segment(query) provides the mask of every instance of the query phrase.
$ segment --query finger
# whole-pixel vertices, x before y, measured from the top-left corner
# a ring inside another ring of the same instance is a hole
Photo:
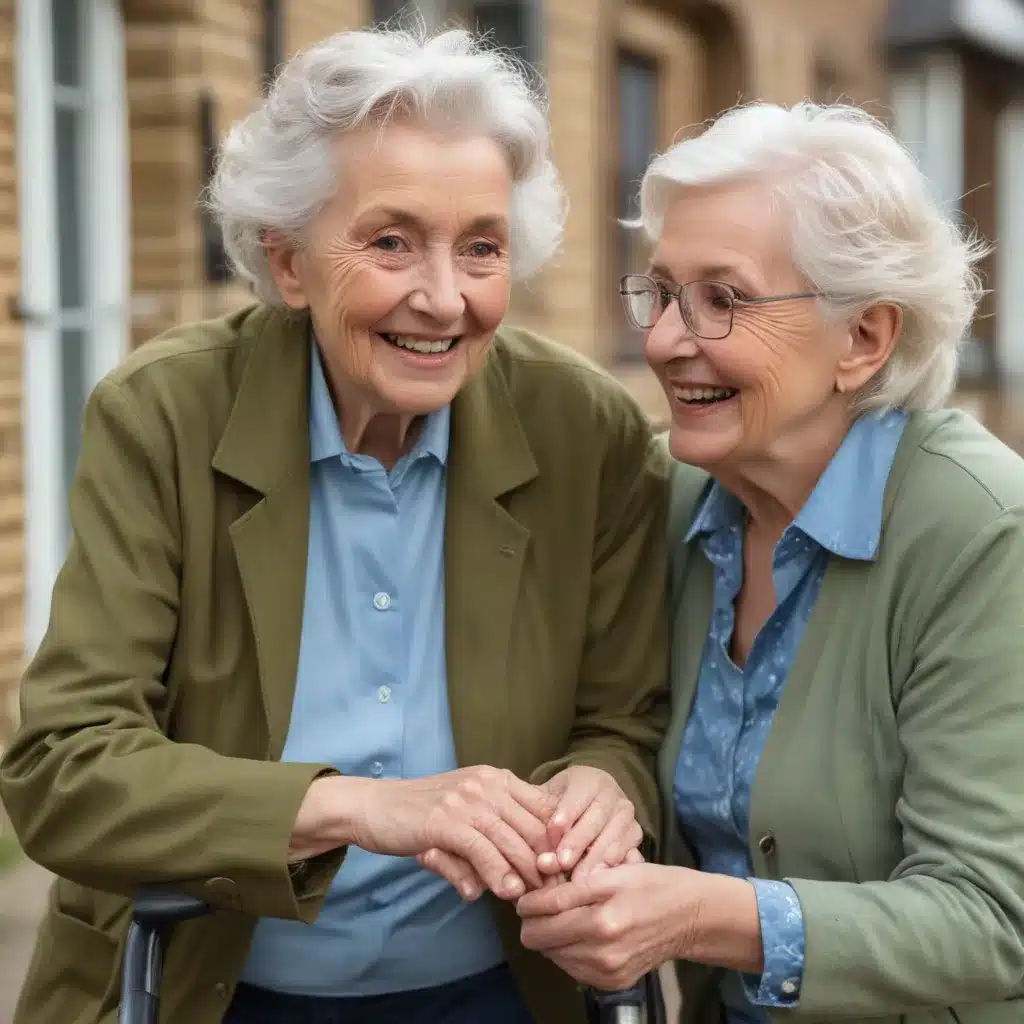
[[[533,785],[525,782],[514,775],[509,782],[509,793],[518,805],[530,814],[544,823],[546,827],[559,802],[559,794],[544,786]]]
[[[576,865],[585,852],[601,838],[614,812],[614,807],[608,799],[597,799],[592,802],[559,842],[556,851],[558,862],[563,871],[571,871]],[[601,842],[599,850],[603,851],[605,844]]]
[[[639,848],[634,847],[628,851],[624,859],[623,863],[629,865],[645,864],[645,859]]]
[[[559,915],[600,902],[604,898],[595,896],[595,886],[594,881],[599,875],[595,874],[578,881],[569,881],[557,884],[550,884],[541,889],[526,893],[517,903],[517,912],[521,918],[544,917]]]
[[[601,789],[599,777],[588,773],[581,776],[575,776],[569,782],[548,822],[549,835],[553,843],[560,846],[565,835],[600,796]]]
[[[501,853],[528,888],[532,889],[541,887],[544,879],[537,867],[537,854],[523,837],[505,821],[494,815],[488,815],[484,820],[478,823],[476,827]]]
[[[633,808],[627,801],[616,811],[582,858],[573,872],[574,877],[602,867],[616,867],[623,863],[630,850],[635,850],[643,840],[643,831],[635,819]]]
[[[547,816],[539,817],[516,800],[511,793],[494,808],[502,819],[524,839],[534,854],[534,861],[537,855],[551,850],[552,846],[547,827]]]
[[[486,886],[469,862],[459,857],[442,850],[434,848],[418,856],[417,861],[426,869],[444,878],[457,889],[464,900],[473,902],[481,896]]]
[[[560,949],[595,938],[594,908],[590,907],[579,907],[556,915],[525,918],[521,926],[521,941],[523,946],[528,949],[545,952],[555,949]]]
[[[503,899],[514,899],[526,892],[526,885],[499,849],[481,832],[469,825],[457,824],[448,829],[440,846],[446,852],[456,855],[469,863],[488,890]]]

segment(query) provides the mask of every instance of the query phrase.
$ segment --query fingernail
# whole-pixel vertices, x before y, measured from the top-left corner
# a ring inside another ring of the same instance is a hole
[[[565,814],[557,812],[551,817],[551,824],[557,826],[562,826],[565,822]]]
[[[480,894],[477,889],[473,884],[465,883],[462,888],[462,892],[464,899],[471,901],[476,900]]]
[[[524,890],[523,882],[514,874],[510,874],[504,877],[502,885],[504,890],[510,897],[516,897],[522,894]]]
[[[562,865],[563,866],[567,866],[573,861],[573,853],[571,849],[565,848],[559,854],[559,859]]]
[[[547,852],[542,854],[538,858],[538,865],[542,868],[549,869],[557,867],[558,864],[557,859],[554,853]]]

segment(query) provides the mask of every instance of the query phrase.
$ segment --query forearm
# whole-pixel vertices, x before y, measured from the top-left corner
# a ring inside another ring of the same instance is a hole
[[[807,935],[806,959],[800,999],[801,1011],[818,1017],[845,1012],[862,1016],[893,1015],[926,1007],[1002,1001],[1024,995],[1020,966],[1024,959],[1020,891],[991,884],[984,888],[963,877],[940,878],[919,873],[887,881],[858,883],[791,880],[803,906]]]
[[[129,728],[114,731],[84,730],[55,743],[21,738],[6,755],[0,775],[3,799],[16,833],[30,858],[56,874],[89,887],[131,896],[141,884],[177,884],[216,906],[261,916],[302,917],[342,861],[343,851],[318,864],[297,879],[289,874],[288,855],[295,819],[313,781],[329,767],[229,758],[198,745],[175,743],[150,728]]]
[[[764,959],[757,899],[754,887],[749,881],[724,875],[698,872],[688,872],[687,884],[698,889],[697,899],[691,895],[688,902],[692,910],[692,919],[685,928],[677,958],[738,971],[745,974],[759,975],[763,971]]]

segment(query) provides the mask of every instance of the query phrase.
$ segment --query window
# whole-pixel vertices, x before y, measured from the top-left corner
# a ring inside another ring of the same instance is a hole
[[[203,254],[204,276],[209,284],[223,284],[231,280],[232,273],[220,230],[210,211],[204,205],[200,211]],[[204,89],[199,96],[199,128],[204,192],[211,181],[214,173],[217,148],[215,100],[211,93]]]
[[[262,29],[261,78],[264,92],[274,80],[278,68],[284,59],[284,21],[281,0],[262,0]]]
[[[641,271],[646,262],[646,239],[640,231],[623,227],[620,221],[635,219],[639,214],[638,189],[647,164],[658,148],[658,114],[659,70],[657,60],[622,48],[616,54],[618,150],[616,181],[616,203],[614,279],[611,286],[616,305],[616,321],[619,325],[617,354],[620,359],[630,360],[642,358],[642,335],[627,322],[618,305],[617,292],[619,278],[624,274]]]
[[[372,24],[384,24],[403,12],[415,10],[417,4],[412,0],[372,0],[371,13]]]

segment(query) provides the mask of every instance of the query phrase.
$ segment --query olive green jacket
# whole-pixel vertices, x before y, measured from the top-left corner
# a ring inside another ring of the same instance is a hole
[[[113,1021],[129,898],[140,883],[183,883],[218,909],[216,915],[182,925],[169,943],[162,1020],[214,1024],[227,1007],[259,915],[313,921],[344,855],[343,849],[290,872],[285,854],[296,813],[311,780],[330,766],[279,763],[291,712],[303,607],[309,504],[308,327],[256,305],[221,320],[184,328],[144,346],[98,386],[87,405],[79,469],[71,495],[72,546],[55,588],[49,629],[21,684],[22,726],[0,767],[0,793],[28,855],[58,875],[15,1024],[83,1024]],[[632,797],[649,831],[658,813],[653,764],[667,721],[668,622],[664,583],[668,463],[651,443],[647,420],[617,384],[573,353],[522,332],[502,329],[483,367],[453,402],[446,523],[446,636],[451,716],[460,764],[491,764],[542,780],[569,762],[596,765],[612,773]],[[582,998],[569,978],[519,944],[515,910],[496,904],[499,930],[538,1024],[582,1022]]]
[[[802,905],[806,929],[805,972],[797,1010],[774,1013],[773,1019],[872,1021],[913,1024],[1009,1024],[1024,1021],[1024,572],[1024,461],[962,413],[947,411],[911,414],[886,487],[881,545],[875,562],[832,559],[770,731],[753,785],[749,843],[756,875],[792,882]],[[672,723],[659,762],[668,860],[692,867],[693,857],[680,838],[671,802],[672,780],[712,609],[713,572],[699,549],[682,541],[707,479],[694,470],[678,466],[671,522],[678,591],[674,631]],[[679,963],[686,1024],[707,1024],[720,1019],[714,971]]]

